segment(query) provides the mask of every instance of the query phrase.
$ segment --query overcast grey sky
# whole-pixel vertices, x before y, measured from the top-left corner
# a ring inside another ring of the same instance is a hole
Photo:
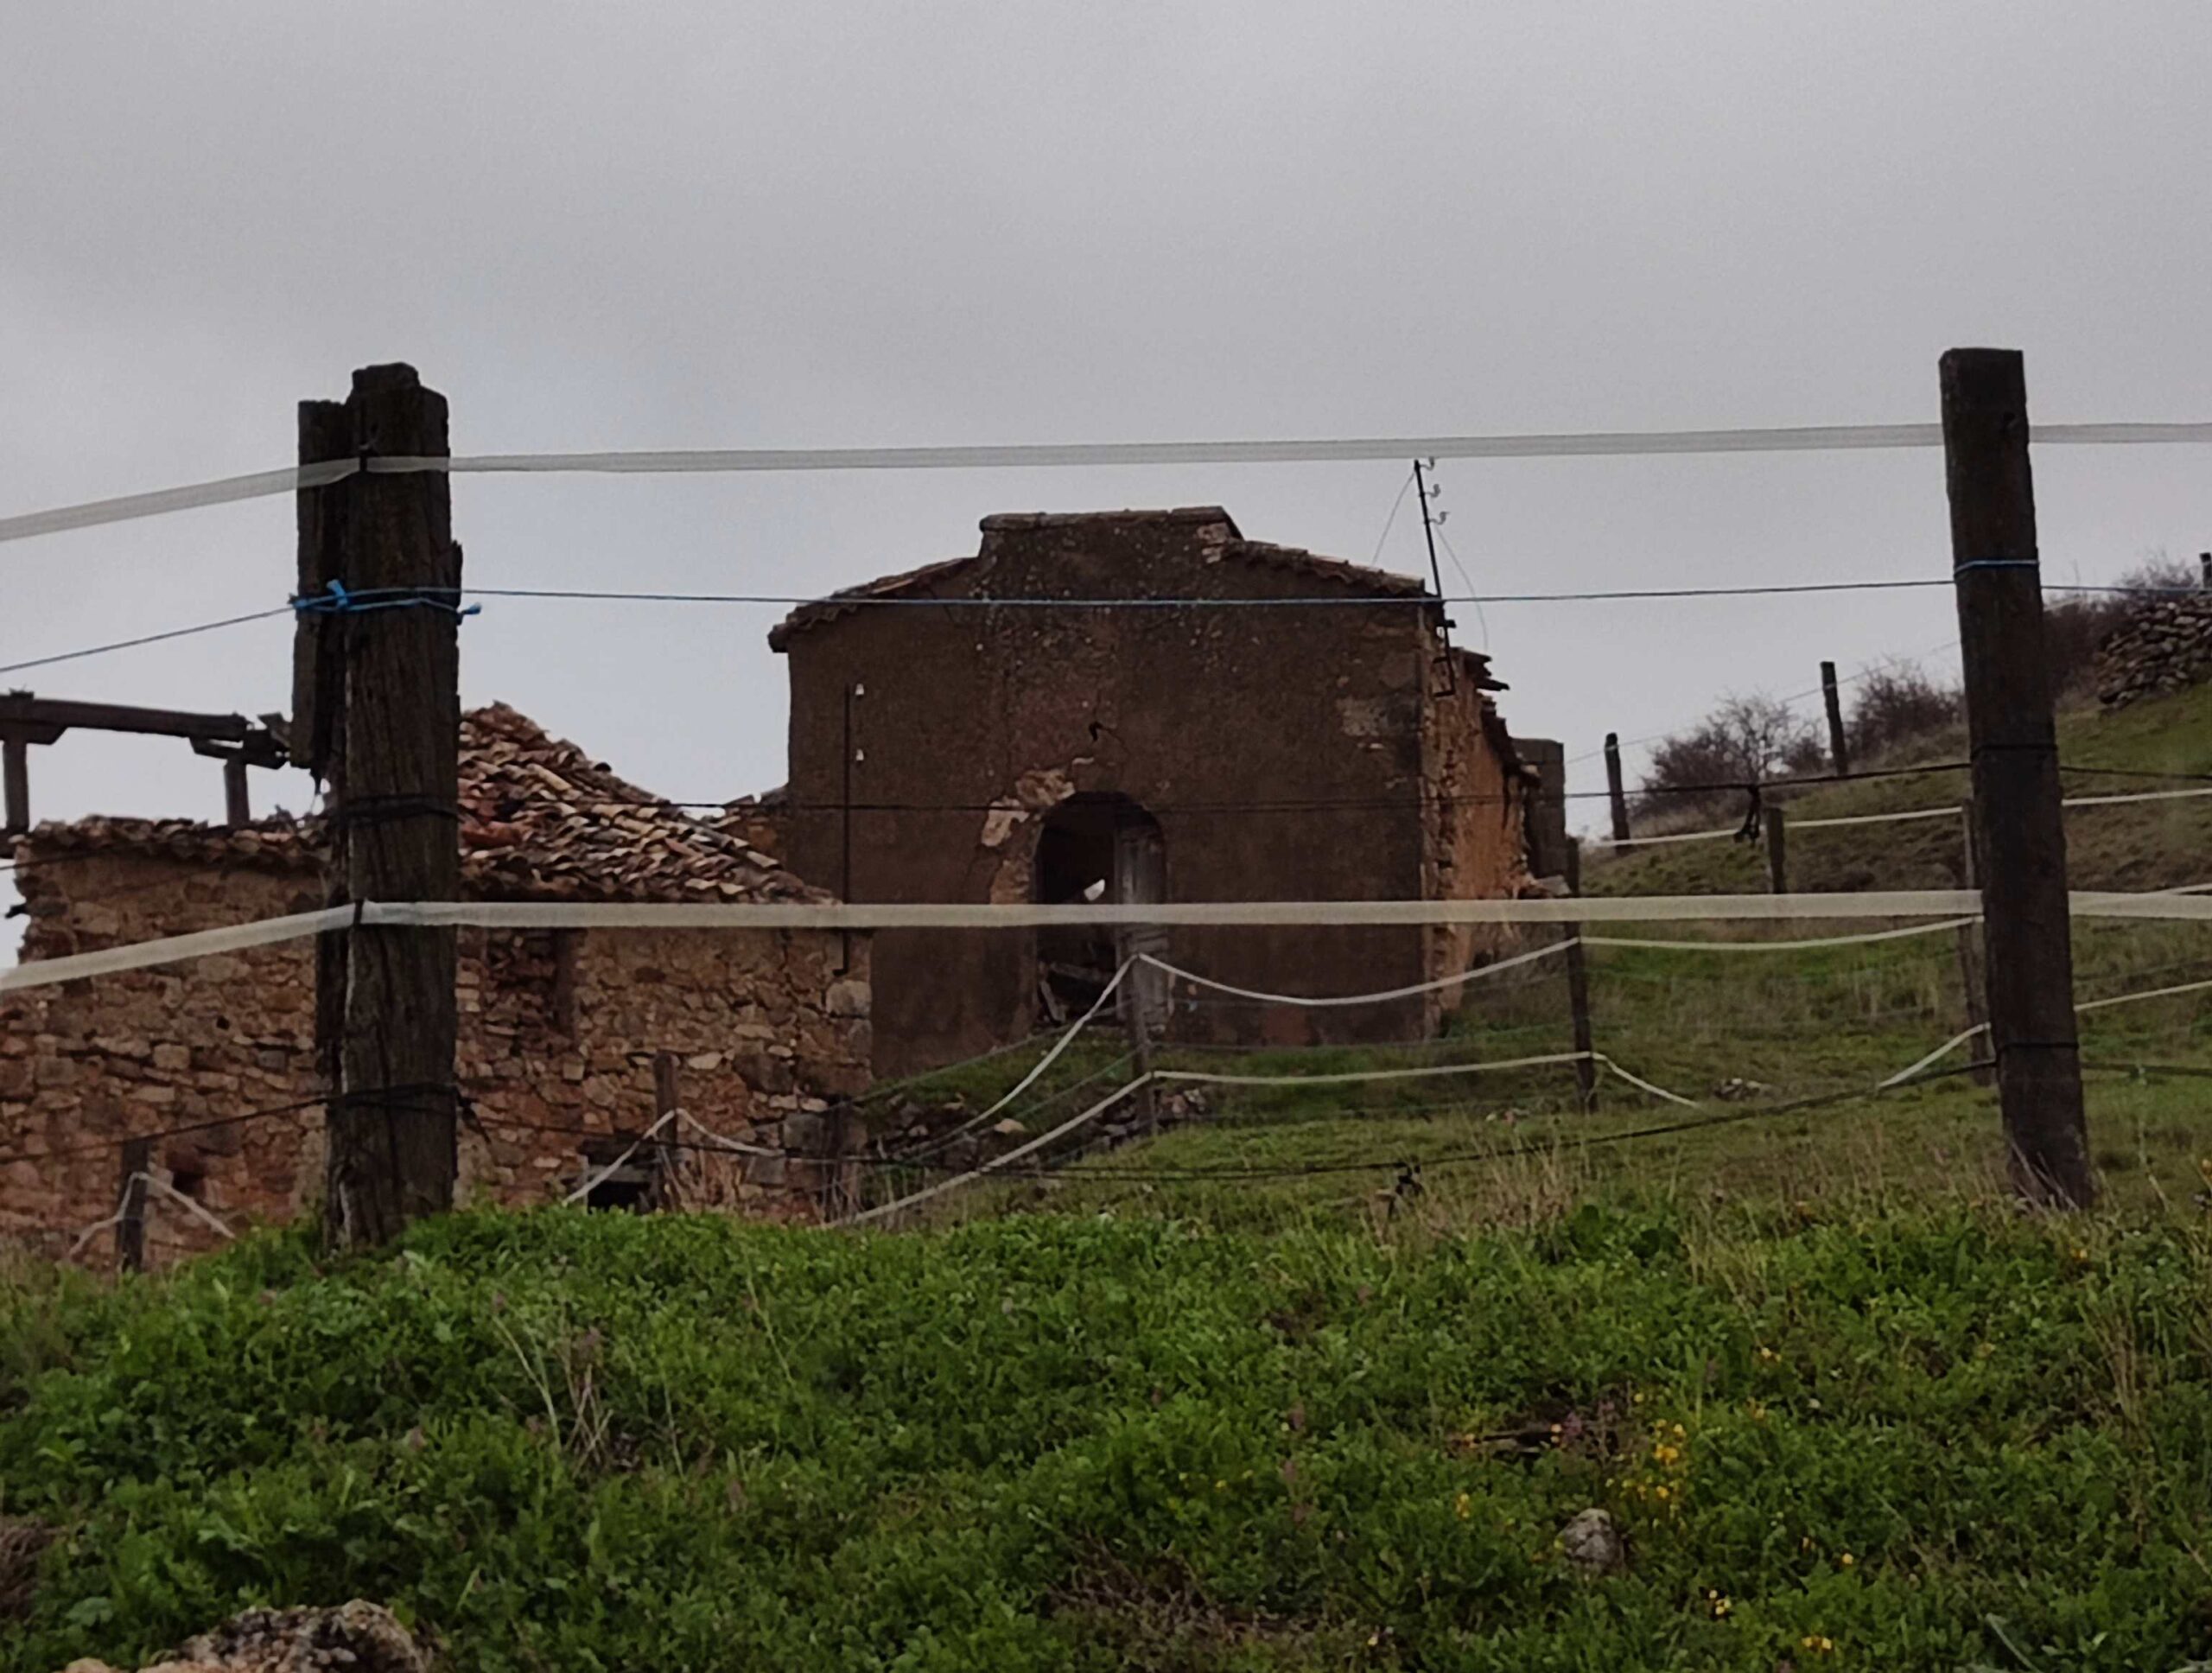
[[[296,399],[342,394],[353,366],[405,358],[451,398],[455,451],[1213,438],[1923,421],[1936,417],[1936,358],[1955,343],[2020,347],[2044,421],[2212,417],[2212,222],[2203,91],[2212,12],[2202,1],[1967,3],[987,4],[104,4],[79,2],[0,17],[0,514],[290,462]],[[1250,535],[1369,562],[1405,471],[1361,465],[745,477],[456,479],[454,518],[474,582],[811,593],[970,550],[987,512],[1222,502]],[[1710,460],[1446,462],[1447,531],[1478,592],[1939,573],[1947,558],[1940,456],[1917,452]],[[506,698],[656,792],[695,799],[766,788],[783,778],[785,670],[764,643],[771,612],[496,602],[463,631],[465,698]],[[1951,600],[1935,590],[1842,599],[1461,609],[1461,633],[1494,652],[1511,726],[1583,750],[1688,721],[1724,690],[1802,690],[1825,656],[1847,665],[1952,639]],[[291,503],[277,499],[0,547],[0,663],[283,601],[292,563]],[[2102,580],[2153,550],[2212,547],[2212,461],[2202,449],[2050,449],[2036,461],[2047,573]],[[40,692],[254,713],[287,703],[289,626],[281,620],[38,672]],[[219,813],[219,774],[180,744],[73,736],[33,756],[35,812]],[[1379,561],[1426,566],[1409,500]]]

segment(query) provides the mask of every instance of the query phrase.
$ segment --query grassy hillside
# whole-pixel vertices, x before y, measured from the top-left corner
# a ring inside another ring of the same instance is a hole
[[[2068,817],[2069,871],[2078,887],[2143,890],[2212,880],[2212,798],[2071,810]],[[1955,821],[1929,820],[1790,832],[1789,848],[1792,886],[1806,892],[1957,885],[1961,830]],[[2063,713],[2058,728],[2062,762],[2074,766],[2152,773],[2212,774],[2212,686],[2201,686],[2109,714],[2088,707]],[[1725,841],[1661,844],[1614,854],[1593,845],[1586,853],[1586,886],[1592,894],[1694,894],[1763,891],[1766,885],[1763,848]],[[1968,794],[1963,771],[1874,779],[1807,791],[1787,803],[1792,819],[1842,817],[1960,804]],[[2084,775],[2068,779],[2069,794],[2094,794],[2186,786]],[[1967,754],[1963,733],[1929,740],[1903,761],[1961,761]]]
[[[831,1237],[705,1219],[470,1215],[419,1231],[396,1256],[317,1269],[298,1242],[276,1238],[121,1291],[17,1290],[0,1318],[6,1369],[0,1463],[9,1509],[65,1528],[0,1665],[45,1670],[89,1650],[124,1660],[257,1600],[389,1599],[465,1669],[1598,1668],[2175,1669],[2211,1649],[2202,1531],[2212,1515],[2212,1248],[2184,1229],[2037,1225],[2005,1214],[1757,1215],[1659,1206],[1584,1209],[1532,1229],[1456,1237],[1331,1227],[1224,1233],[1197,1219],[1033,1216],[926,1236]],[[1567,1519],[1594,1505],[1619,1519],[1632,1555],[1624,1575],[1578,1579],[1554,1544]]]

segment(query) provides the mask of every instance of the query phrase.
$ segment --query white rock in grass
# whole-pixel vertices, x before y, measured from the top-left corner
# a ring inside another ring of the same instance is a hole
[[[1625,1572],[1627,1565],[1626,1544],[1614,1519],[1604,1509],[1592,1508],[1577,1514],[1563,1527],[1557,1539],[1564,1560],[1578,1573],[1587,1578],[1600,1578]]]

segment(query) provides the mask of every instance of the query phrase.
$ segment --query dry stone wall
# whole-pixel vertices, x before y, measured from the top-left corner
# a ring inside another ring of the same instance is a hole
[[[2158,598],[2141,604],[2099,647],[2094,664],[2095,687],[2100,702],[2109,708],[2123,706],[2144,697],[2177,690],[2212,676],[2212,593]]]
[[[651,1124],[656,1112],[656,1058],[673,1053],[682,1107],[721,1136],[772,1154],[652,1151],[645,1161],[683,1162],[666,1188],[688,1199],[788,1219],[818,1216],[844,1180],[839,1155],[859,1141],[845,1103],[866,1088],[872,1046],[867,938],[785,932],[461,932],[459,1078],[476,1115],[461,1138],[462,1199],[528,1205],[563,1195]],[[123,1140],[149,1137],[152,1175],[231,1224],[289,1219],[318,1199],[322,1170],[321,1091],[315,1068],[313,944],[298,942],[28,991],[0,1000],[0,1236],[64,1253],[73,1231],[113,1212],[119,1196]],[[27,961],[315,907],[321,897],[313,870],[283,863],[219,866],[156,854],[80,851],[41,857],[34,837],[17,876],[29,915]],[[159,1190],[147,1212],[147,1258],[154,1263],[219,1241],[215,1231]],[[113,1240],[103,1234],[80,1253],[93,1263],[113,1257]],[[302,1106],[249,1121],[241,1115]]]

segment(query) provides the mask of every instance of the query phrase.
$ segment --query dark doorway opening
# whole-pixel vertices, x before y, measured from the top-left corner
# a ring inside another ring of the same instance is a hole
[[[637,1142],[629,1135],[615,1135],[608,1138],[587,1142],[583,1148],[583,1178],[594,1180],[582,1204],[588,1210],[637,1212],[649,1212],[658,1205],[660,1186],[658,1146],[639,1145],[632,1155],[623,1155]]]
[[[1097,793],[1075,796],[1054,807],[1039,830],[1035,867],[1035,900],[1043,904],[1157,902],[1166,899],[1164,846],[1159,824],[1139,804],[1120,794]],[[1127,928],[1106,926],[1051,926],[1038,932],[1039,1000],[1048,1019],[1059,1021],[1095,1004],[1116,971],[1138,945]]]

